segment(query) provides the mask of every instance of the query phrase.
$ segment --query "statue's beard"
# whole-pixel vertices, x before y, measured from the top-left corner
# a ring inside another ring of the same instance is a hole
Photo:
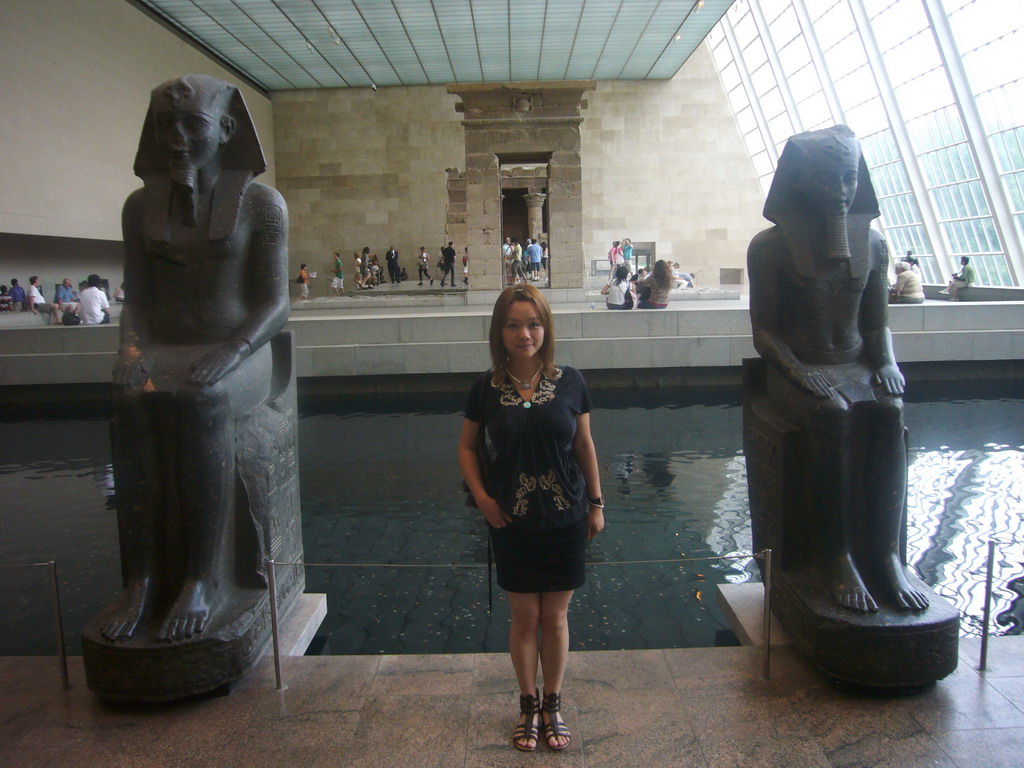
[[[827,215],[825,219],[825,235],[826,257],[830,259],[842,259],[849,260],[851,256],[848,237],[847,217],[845,213]]]
[[[196,223],[196,199],[197,169],[192,165],[170,169],[170,177],[178,188],[178,198],[182,214],[183,224],[194,227]]]

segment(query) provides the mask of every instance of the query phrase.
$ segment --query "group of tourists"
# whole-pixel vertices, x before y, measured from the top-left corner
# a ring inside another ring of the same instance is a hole
[[[649,274],[643,267],[635,273],[631,273],[630,267],[625,260],[613,267],[613,271],[608,281],[600,291],[606,298],[606,308],[618,310],[645,309],[662,309],[668,306],[670,292],[678,282],[669,263],[664,260],[658,260]]]
[[[525,248],[516,237],[506,237],[502,247],[502,254],[505,266],[506,285],[527,282],[548,282],[550,257],[549,248],[547,241],[539,242],[534,238],[525,238]]]
[[[388,283],[397,285],[410,279],[407,269],[400,264],[400,255],[392,244],[386,253],[383,265],[377,255],[367,246],[352,254],[354,281],[358,290],[369,290]],[[432,287],[435,279],[431,274],[431,268],[436,267],[440,273],[441,287],[445,286],[446,279],[450,287],[455,287],[458,256],[453,242],[449,241],[440,251],[436,259],[421,245],[416,259],[419,285],[423,286],[425,279]],[[343,258],[339,252],[334,252],[330,286],[333,296],[342,296],[345,292],[345,282]],[[296,281],[301,287],[301,300],[309,300],[309,280],[317,275],[308,271],[306,264],[301,264]],[[462,254],[462,284],[469,286],[469,250],[467,246]]]
[[[0,312],[24,311],[38,314],[50,312],[52,325],[91,325],[109,323],[109,300],[101,278],[95,274],[91,274],[75,288],[70,278],[66,278],[56,286],[53,301],[46,300],[38,275],[30,276],[28,290],[21,286],[17,278],[12,278],[10,287],[0,284]],[[123,301],[123,283],[115,292],[118,301]]]

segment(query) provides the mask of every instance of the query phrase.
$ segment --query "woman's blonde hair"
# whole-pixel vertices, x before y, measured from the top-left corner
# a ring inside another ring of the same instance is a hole
[[[527,283],[522,283],[505,288],[497,299],[493,309],[489,333],[489,342],[492,364],[492,381],[497,384],[505,378],[508,355],[503,339],[503,330],[511,305],[515,302],[531,302],[535,307],[540,321],[544,329],[544,340],[538,352],[544,375],[551,377],[555,374],[554,357],[555,338],[552,313],[546,298],[537,288]]]

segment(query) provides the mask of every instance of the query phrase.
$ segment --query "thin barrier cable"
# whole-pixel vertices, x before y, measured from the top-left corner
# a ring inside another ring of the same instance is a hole
[[[284,688],[280,649],[280,637],[276,593],[276,570],[277,566],[294,567],[308,567],[346,568],[365,567],[396,568],[483,568],[488,566],[481,564],[397,564],[375,563],[354,564],[350,563],[320,563],[303,561],[289,562],[281,562],[271,559],[266,561],[268,568],[268,579],[275,674],[275,688],[280,691]],[[763,679],[770,680],[770,583],[772,549],[766,549],[758,553],[691,558],[681,558],[604,562],[590,562],[586,565],[628,565],[697,562],[721,560],[765,559],[765,569],[763,647]]]
[[[70,690],[69,679],[63,627],[59,588],[59,583],[55,560],[50,560],[45,562],[27,563],[0,563],[0,568],[44,567],[48,568],[51,586],[51,602],[53,610],[58,659],[63,691]]]

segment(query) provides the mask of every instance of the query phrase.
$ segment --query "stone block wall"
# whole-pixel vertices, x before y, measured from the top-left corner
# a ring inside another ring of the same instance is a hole
[[[715,287],[722,268],[742,270],[742,283],[746,284],[746,247],[755,233],[771,225],[760,215],[765,201],[709,53],[702,44],[671,81],[604,81],[588,96],[590,104],[581,127],[582,149],[584,244],[588,260],[605,259],[612,241],[628,237],[635,242],[655,242],[656,257],[679,262],[686,271],[704,270],[697,278],[700,285]]]
[[[446,239],[448,169],[464,166],[464,152],[460,117],[455,110],[456,97],[448,95],[443,86],[379,88],[283,91],[272,94],[278,168],[278,187],[288,203],[290,215],[290,260],[292,273],[304,262],[321,274],[311,287],[313,297],[326,295],[328,267],[333,263],[333,251],[342,253],[347,277],[351,281],[352,253],[367,246],[382,259],[391,244],[399,251],[401,264],[415,277],[416,256],[422,244],[435,258]]]
[[[461,99],[440,86],[390,88],[276,92],[273,97],[277,184],[290,205],[292,272],[304,261],[325,276],[332,252],[339,250],[350,265],[352,252],[367,245],[381,256],[393,244],[410,273],[420,244],[436,256],[443,242],[452,239],[458,252],[469,245],[473,288],[499,287],[501,234],[494,222],[500,213],[469,201],[464,212],[468,243],[456,234],[462,212],[448,206],[449,168],[461,172],[468,201],[486,199],[500,185],[495,147],[485,131],[467,136],[455,106]],[[556,150],[550,157],[549,198],[550,236],[584,244],[578,267],[554,269],[558,287],[583,286],[591,259],[605,257],[612,240],[627,236],[636,241],[655,243],[657,257],[678,261],[688,270],[704,270],[698,278],[702,285],[716,285],[721,268],[746,270],[745,255],[749,238],[769,224],[760,216],[764,199],[708,51],[702,45],[671,81],[601,81],[586,94],[580,129],[580,158]],[[524,131],[520,148],[514,131],[505,135],[502,152],[537,151]],[[559,209],[555,200],[580,198],[582,213]],[[312,295],[326,295],[327,280],[315,281]],[[553,259],[568,247],[552,241]]]

